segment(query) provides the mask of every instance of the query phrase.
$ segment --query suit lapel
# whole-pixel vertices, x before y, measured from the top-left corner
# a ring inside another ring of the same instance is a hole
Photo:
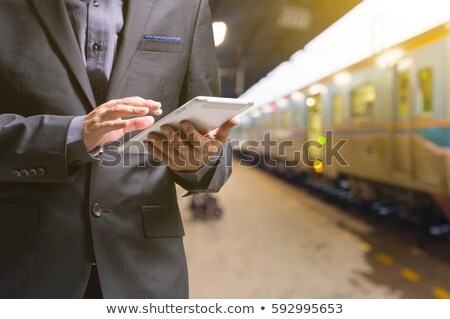
[[[140,41],[142,37],[143,31],[149,19],[155,0],[129,0],[128,5],[123,36],[119,44],[119,49],[115,61],[110,80],[107,95],[107,101],[111,98],[115,92],[129,65],[133,56],[136,52]]]
[[[53,39],[55,44],[61,52],[67,64],[73,73],[82,90],[83,90],[92,107],[96,106],[95,100],[89,80],[77,41],[66,9],[63,1],[47,0],[30,0],[34,7],[42,22],[45,26],[48,32]]]

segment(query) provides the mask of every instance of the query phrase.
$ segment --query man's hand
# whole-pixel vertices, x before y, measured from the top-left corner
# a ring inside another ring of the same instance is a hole
[[[233,118],[215,130],[206,135],[206,136],[197,131],[195,127],[190,122],[181,122],[181,132],[177,132],[168,126],[161,127],[162,136],[151,132],[148,136],[148,150],[153,154],[156,159],[166,162],[171,169],[175,171],[192,172],[196,172],[211,161],[214,156],[218,153],[223,145],[227,142],[231,129],[240,123],[237,118]]]
[[[97,147],[109,142],[115,141],[122,137],[125,133],[136,130],[141,130],[154,123],[154,117],[145,115],[149,114],[157,116],[162,114],[161,103],[150,100],[146,100],[140,97],[130,97],[122,99],[112,100],[101,105],[96,108],[86,116],[83,127],[83,141],[87,151],[89,152]],[[122,119],[122,117],[133,117],[128,119]]]

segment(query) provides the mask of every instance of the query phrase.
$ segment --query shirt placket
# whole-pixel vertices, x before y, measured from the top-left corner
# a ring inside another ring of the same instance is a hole
[[[105,58],[106,44],[106,36],[105,31],[106,23],[105,18],[106,16],[98,0],[93,0],[88,7],[87,31],[86,52],[86,68],[95,98],[98,105],[104,102],[107,86],[107,80],[104,74]]]

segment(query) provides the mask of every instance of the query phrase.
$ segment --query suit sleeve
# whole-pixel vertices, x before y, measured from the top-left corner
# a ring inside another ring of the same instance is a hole
[[[212,29],[211,17],[209,5],[207,0],[201,0],[200,3],[195,27],[193,36],[188,69],[180,100],[183,102],[187,101],[197,96],[216,96],[220,95],[217,60]],[[197,173],[182,173],[172,171],[172,176],[177,183],[191,193],[210,192],[215,192],[219,191],[231,174],[231,146],[225,145],[222,150],[220,157],[215,161],[213,165],[208,165],[204,167]]]
[[[69,165],[67,158],[67,131],[74,116],[39,115],[25,118],[16,114],[0,114],[0,182],[40,182],[61,183],[70,182],[77,169],[77,165]]]

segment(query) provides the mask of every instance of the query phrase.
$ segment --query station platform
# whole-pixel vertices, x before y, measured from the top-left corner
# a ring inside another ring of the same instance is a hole
[[[341,208],[326,202],[304,190],[255,168],[242,166],[235,162],[232,177],[216,197],[223,210],[222,217],[212,220],[202,220],[194,219],[189,207],[191,198],[179,198],[186,232],[185,243],[189,269],[191,298],[450,298],[450,264],[425,252],[408,241],[403,242],[388,232],[379,229],[370,223],[349,214]]]

